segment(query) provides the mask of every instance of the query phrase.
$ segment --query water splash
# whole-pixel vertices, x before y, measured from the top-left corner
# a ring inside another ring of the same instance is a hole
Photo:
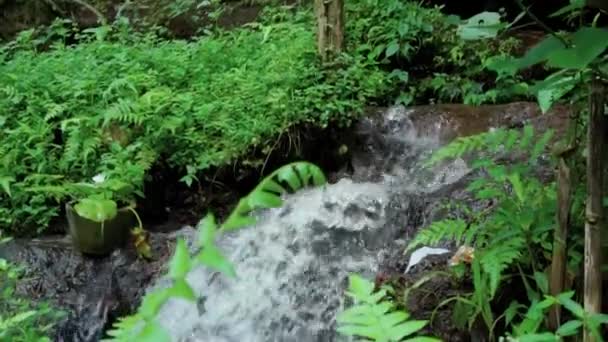
[[[430,134],[423,140],[401,107],[387,113],[382,120],[382,141],[370,143],[370,153],[382,153],[385,162],[370,165],[382,167],[382,175],[378,180],[357,182],[347,178],[320,188],[305,190],[286,197],[285,206],[259,213],[258,225],[221,236],[218,245],[235,265],[239,279],[231,279],[202,267],[192,270],[186,279],[203,300],[193,303],[173,298],[161,308],[158,319],[176,341],[235,342],[297,341],[306,342],[347,340],[335,334],[335,318],[343,303],[348,274],[356,272],[369,278],[373,277],[386,252],[400,242],[404,222],[393,222],[395,217],[402,217],[410,197],[430,191],[462,177],[466,172],[466,165],[452,164],[433,172],[422,172],[415,162],[438,142]]]

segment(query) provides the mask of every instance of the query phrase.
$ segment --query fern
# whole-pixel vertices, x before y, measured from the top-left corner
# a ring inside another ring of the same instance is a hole
[[[410,314],[404,311],[396,310],[394,302],[383,300],[387,293],[387,289],[382,289],[376,292],[374,290],[374,284],[358,275],[354,274],[349,276],[349,289],[347,294],[354,299],[355,305],[340,313],[337,318],[338,327],[337,331],[343,335],[364,337],[373,341],[381,341],[385,342],[398,341],[419,341],[423,342],[440,341],[439,339],[428,337],[415,337],[403,339],[417,332],[427,325],[428,322],[423,320],[409,320]]]
[[[148,293],[144,298],[141,305],[136,313],[119,319],[107,334],[113,338],[105,341],[143,341],[151,336],[155,336],[155,341],[169,341],[169,337],[154,318],[162,306],[169,298],[178,297],[192,301],[196,299],[193,291],[188,284],[185,279],[190,270],[197,265],[203,265],[220,272],[230,277],[235,277],[236,273],[233,266],[216,245],[215,241],[217,234],[224,230],[233,230],[254,224],[257,220],[249,215],[254,209],[280,207],[283,202],[280,196],[287,192],[297,191],[309,186],[319,186],[325,184],[326,180],[325,176],[319,167],[310,163],[301,161],[288,164],[276,170],[260,182],[248,195],[241,199],[236,207],[222,225],[218,225],[212,213],[207,214],[198,224],[199,235],[198,244],[201,249],[197,255],[191,257],[183,240],[178,241],[170,263],[168,275],[173,281],[173,286]]]
[[[323,173],[317,166],[312,164],[303,162],[294,162],[278,169],[267,177],[248,195],[240,200],[238,204],[226,221],[222,226],[222,229],[231,230],[254,224],[256,219],[247,215],[253,210],[260,208],[274,208],[279,207],[283,204],[280,195],[290,191],[296,191],[309,185],[319,186],[327,182]]]
[[[459,137],[452,142],[436,151],[424,165],[431,166],[446,159],[451,159],[460,158],[467,154],[480,151],[499,152],[499,151],[508,152],[517,151],[527,153],[532,147],[531,160],[536,160],[544,150],[549,141],[553,135],[553,130],[547,130],[534,146],[530,146],[535,133],[532,125],[526,125],[522,130],[501,128],[471,136],[465,137]]]
[[[545,268],[537,254],[542,255],[542,249],[552,247],[548,240],[548,232],[555,224],[555,188],[553,184],[545,185],[533,176],[534,168],[530,167],[545,150],[554,132],[548,131],[536,139],[532,126],[525,126],[523,130],[499,130],[461,139],[439,150],[431,159],[430,164],[448,158],[460,157],[467,153],[484,150],[495,153],[503,151],[518,151],[529,158],[527,163],[516,163],[508,166],[498,164],[489,157],[476,161],[472,167],[485,172],[466,188],[477,201],[491,201],[492,205],[482,211],[472,209],[466,210],[468,217],[464,219],[438,221],[421,230],[407,247],[406,252],[420,245],[435,245],[442,241],[451,241],[463,246],[471,247],[474,252],[465,262],[471,263],[474,291],[469,295],[458,297],[459,305],[469,312],[467,316],[471,325],[480,314],[489,329],[493,324],[493,313],[489,305],[501,286],[507,273],[513,270],[519,272],[523,269],[540,269]],[[461,265],[456,270],[462,272],[464,265],[460,263],[455,263]]]
[[[108,125],[111,121],[117,121],[121,123],[136,125],[141,126],[145,120],[145,116],[141,115],[141,113],[137,111],[137,105],[133,101],[124,99],[119,99],[116,103],[106,110],[103,116],[104,118],[104,126]]]
[[[449,240],[458,243],[460,242],[467,227],[467,223],[461,219],[453,220],[447,219],[445,220],[437,221],[420,231],[408,245],[404,253],[406,253],[421,245],[434,246],[438,244],[439,242]]]
[[[526,246],[525,241],[522,237],[517,237],[499,244],[498,243],[491,246],[481,252],[476,253],[476,257],[479,259],[483,272],[488,275],[489,283],[489,289],[490,297],[494,296],[501,282],[502,275],[515,260],[522,256],[522,252]]]

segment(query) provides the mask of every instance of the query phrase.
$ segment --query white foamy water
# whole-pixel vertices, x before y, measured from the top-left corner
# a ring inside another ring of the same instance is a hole
[[[193,270],[187,278],[195,292],[204,299],[197,304],[174,298],[162,307],[158,319],[176,341],[244,342],[295,341],[299,342],[344,341],[335,332],[335,317],[343,305],[344,293],[349,273],[358,273],[368,278],[373,278],[385,250],[399,238],[399,223],[385,221],[389,210],[398,210],[391,201],[396,194],[429,192],[461,178],[468,170],[465,164],[456,162],[431,172],[424,172],[414,165],[421,154],[435,146],[437,140],[431,136],[422,139],[401,109],[397,108],[386,114],[383,147],[392,146],[390,171],[380,181],[356,183],[347,178],[323,187],[304,190],[286,197],[284,207],[260,212],[258,224],[221,236],[217,242],[224,253],[235,265],[238,277],[233,279],[203,267]]]

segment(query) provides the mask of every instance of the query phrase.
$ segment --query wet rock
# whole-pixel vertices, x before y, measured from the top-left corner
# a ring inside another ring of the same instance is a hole
[[[458,137],[468,136],[488,131],[493,127],[518,128],[530,123],[536,131],[543,132],[550,128],[556,131],[556,138],[564,134],[570,112],[568,107],[557,105],[546,114],[542,114],[537,104],[532,102],[516,102],[507,104],[474,106],[459,104],[447,104],[406,107],[398,106],[387,108],[370,108],[366,117],[362,119],[355,125],[353,142],[350,147],[354,172],[353,178],[363,180],[380,179],[384,173],[399,174],[399,169],[413,166],[412,161],[418,158],[421,153],[429,154],[434,149]]]
[[[84,256],[73,249],[68,237],[48,237],[32,240],[15,240],[0,246],[0,258],[4,258],[25,267],[26,273],[24,279],[19,282],[17,290],[19,294],[32,299],[48,301],[66,312],[67,317],[56,326],[54,341],[99,341],[104,331],[114,319],[134,311],[138,306],[146,288],[163,269],[170,256],[177,237],[183,237],[188,241],[194,241],[194,229],[186,227],[169,234],[151,233],[150,240],[155,260],[149,261],[138,258],[134,249],[130,248],[114,251],[111,255],[104,257],[92,257]]]

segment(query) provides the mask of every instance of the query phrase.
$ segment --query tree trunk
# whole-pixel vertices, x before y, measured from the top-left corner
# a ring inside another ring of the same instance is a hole
[[[584,287],[584,310],[592,314],[601,312],[602,289],[601,266],[602,259],[601,242],[601,231],[603,227],[604,219],[602,203],[603,191],[603,164],[604,151],[603,138],[605,122],[604,111],[605,96],[603,83],[599,79],[594,79],[591,85],[590,98],[590,108],[588,128],[587,179],[587,193],[585,235],[585,264]],[[584,342],[596,341],[587,330],[584,336]]]
[[[333,57],[342,51],[344,46],[344,9],[343,0],[315,0],[315,12],[317,20],[317,41],[318,51],[321,57],[324,62],[330,61]]]
[[[551,268],[550,291],[551,295],[556,296],[564,291],[567,260],[567,239],[568,229],[570,222],[570,211],[572,203],[572,190],[573,169],[571,166],[572,153],[576,151],[577,123],[576,117],[573,110],[568,122],[568,134],[566,138],[566,145],[562,147],[556,153],[558,160],[557,183],[557,210],[556,217],[558,225],[555,227],[553,245],[553,254]],[[549,329],[556,330],[559,326],[561,319],[561,307],[557,305],[551,309],[549,317]]]

